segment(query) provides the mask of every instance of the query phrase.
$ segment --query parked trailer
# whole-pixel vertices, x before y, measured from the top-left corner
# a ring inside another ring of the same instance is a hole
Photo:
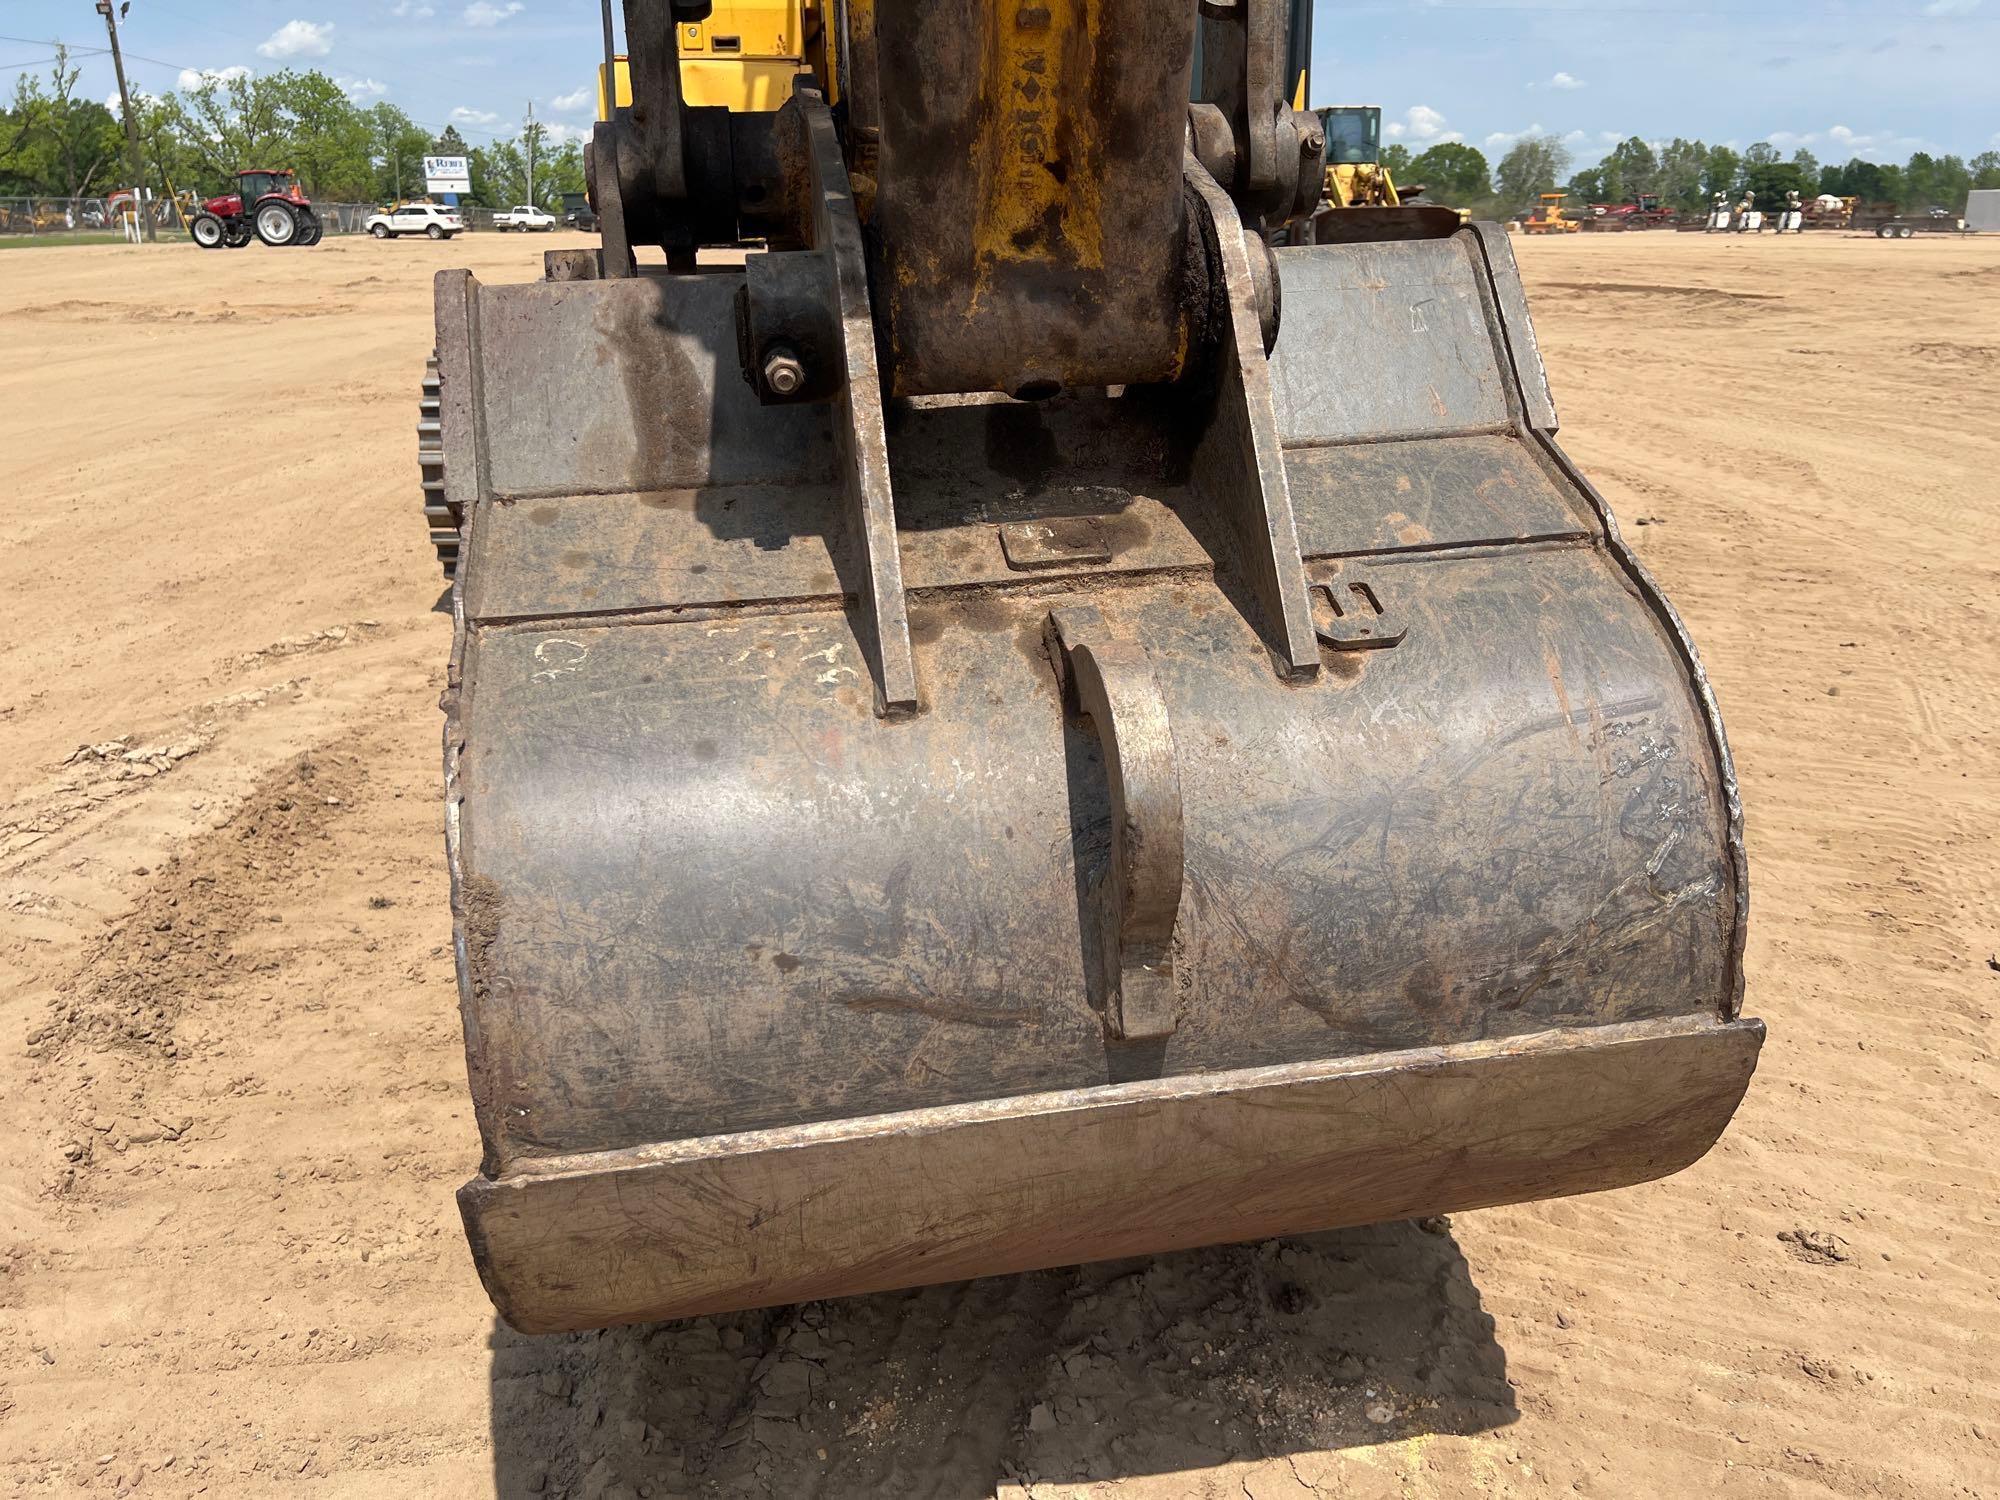
[[[1863,232],[1871,232],[1877,237],[1907,239],[1919,234],[1956,234],[1967,232],[1967,220],[1951,214],[1948,210],[1934,207],[1928,213],[1912,214],[1891,213],[1878,215],[1864,213],[1856,215],[1852,227]]]
[[[2000,232],[2000,189],[1973,190],[1969,194],[1963,223],[1967,229],[1976,232]]]

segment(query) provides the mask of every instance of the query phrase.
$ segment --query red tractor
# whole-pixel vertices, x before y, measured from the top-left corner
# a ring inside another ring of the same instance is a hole
[[[1622,204],[1591,204],[1592,219],[1585,221],[1587,228],[1602,230],[1650,229],[1672,227],[1676,217],[1674,211],[1653,194],[1639,194]]]
[[[272,246],[315,244],[321,237],[322,226],[291,171],[247,170],[237,173],[237,191],[206,200],[188,224],[193,241],[204,249],[241,248],[254,237]]]

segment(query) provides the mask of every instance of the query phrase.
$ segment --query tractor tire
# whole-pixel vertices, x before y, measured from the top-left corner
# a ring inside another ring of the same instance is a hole
[[[269,245],[289,245],[299,237],[299,216],[292,212],[290,205],[275,200],[267,203],[259,203],[250,216],[250,226],[257,231],[257,238]]]
[[[386,240],[391,237],[392,232],[387,225],[378,223],[370,227],[370,234],[378,240]]]
[[[255,237],[249,230],[239,229],[230,232],[225,241],[226,246],[231,249],[244,248],[253,242]]]
[[[446,238],[446,233],[438,224],[431,224],[426,231],[428,237],[435,241]]]
[[[295,242],[300,247],[307,247],[318,243],[323,234],[323,226],[316,215],[308,211],[300,215],[300,232]]]
[[[204,212],[195,216],[189,227],[191,237],[199,247],[212,250],[223,247],[229,238],[229,231],[221,219],[213,214]]]

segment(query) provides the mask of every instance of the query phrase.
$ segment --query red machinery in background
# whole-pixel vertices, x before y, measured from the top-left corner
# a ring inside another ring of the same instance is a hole
[[[253,236],[269,246],[312,245],[320,239],[323,227],[291,170],[248,169],[237,173],[237,191],[206,199],[188,225],[195,243],[205,249],[238,248],[248,244]]]

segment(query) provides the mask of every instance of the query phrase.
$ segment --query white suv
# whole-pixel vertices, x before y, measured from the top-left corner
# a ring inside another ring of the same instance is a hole
[[[435,240],[447,239],[464,230],[463,221],[456,209],[425,203],[400,204],[389,212],[371,215],[365,221],[365,229],[379,240],[401,235],[422,233]]]

